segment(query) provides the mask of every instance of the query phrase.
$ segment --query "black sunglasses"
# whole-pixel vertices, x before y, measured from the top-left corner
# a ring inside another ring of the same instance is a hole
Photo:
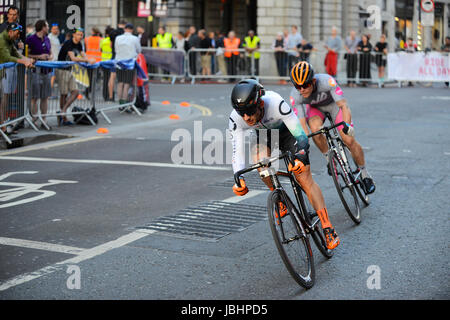
[[[298,90],[302,89],[306,89],[310,87],[312,85],[312,81],[309,82],[302,85],[299,85],[295,84],[295,86]]]
[[[235,109],[238,114],[242,117],[244,117],[245,114],[249,116],[250,116],[254,115],[257,111],[257,105],[256,105],[249,107],[245,107],[241,109]]]

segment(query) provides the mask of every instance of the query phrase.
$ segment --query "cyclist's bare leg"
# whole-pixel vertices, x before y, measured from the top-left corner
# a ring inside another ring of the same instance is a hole
[[[326,139],[324,135],[320,134],[313,137],[314,142],[321,152],[324,154],[328,151],[328,147]],[[322,119],[318,116],[314,116],[310,118],[309,117],[308,124],[311,130],[311,132],[315,132],[321,129],[323,123]]]
[[[317,183],[313,179],[311,174],[310,165],[307,165],[302,173],[298,175],[296,173],[296,179],[299,183],[306,194],[309,200],[313,207],[317,211],[322,209],[325,207],[325,203],[323,195],[321,190]]]
[[[363,150],[361,146],[356,140],[354,137],[346,135],[340,130],[339,132],[344,143],[346,144],[350,151],[354,160],[359,167],[363,167],[365,164],[365,159]]]

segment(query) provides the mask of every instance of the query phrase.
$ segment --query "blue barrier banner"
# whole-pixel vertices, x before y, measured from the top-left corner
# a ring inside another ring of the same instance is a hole
[[[145,80],[148,80],[147,74],[144,71],[136,61],[135,59],[130,59],[128,60],[121,60],[119,61],[115,60],[101,61],[92,65],[88,63],[83,62],[61,61],[38,61],[34,64],[36,67],[47,68],[55,68],[59,69],[66,68],[70,67],[76,64],[88,69],[95,69],[101,67],[108,69],[114,69],[118,67],[121,69],[125,69],[129,70],[136,69],[138,78]],[[9,68],[14,66],[17,64],[12,62],[7,62],[9,63],[0,64],[0,70],[4,68]]]

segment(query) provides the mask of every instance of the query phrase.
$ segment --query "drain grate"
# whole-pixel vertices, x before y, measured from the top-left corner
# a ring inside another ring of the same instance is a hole
[[[140,228],[154,230],[168,235],[186,238],[191,238],[203,240],[215,241],[229,234],[242,231],[257,222],[267,219],[267,208],[264,206],[216,201],[212,201],[195,206],[191,206],[179,211],[174,215],[161,217],[153,221],[149,224]]]

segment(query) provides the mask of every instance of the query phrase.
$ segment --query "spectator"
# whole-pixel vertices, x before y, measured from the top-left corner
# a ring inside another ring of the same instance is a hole
[[[241,48],[241,43],[240,39],[236,37],[235,32],[232,30],[228,33],[228,37],[224,39],[225,53],[224,51],[225,60],[227,63],[227,75],[237,75],[237,69],[239,56],[239,52],[237,49]],[[232,82],[234,81],[231,77],[228,82]]]
[[[182,31],[179,31],[175,40],[175,48],[179,50],[182,50],[187,51],[188,47],[188,43],[186,40]]]
[[[148,41],[149,37],[147,32],[145,31],[144,27],[140,26],[137,26],[136,31],[137,31],[137,35],[140,41],[141,47],[148,47]]]
[[[59,38],[59,27],[57,23],[55,23],[51,25],[50,33],[48,37],[50,41],[51,48],[52,58],[53,61],[57,61],[61,45]],[[51,83],[51,88],[53,88],[55,79],[55,69],[52,70]]]
[[[100,43],[102,39],[101,33],[99,29],[94,26],[91,30],[91,36],[84,38],[86,56],[90,59],[94,59],[96,63],[102,61],[102,55],[100,47]],[[93,75],[94,69],[88,69],[87,72],[89,79],[89,86],[90,87],[86,88],[85,95],[88,99],[91,92],[92,92],[93,84]]]
[[[216,43],[216,49],[217,47],[216,55],[217,59],[218,67],[219,70],[217,74],[223,75],[227,76],[227,68],[224,55],[224,38],[225,40],[224,32],[218,32],[218,37]],[[223,79],[219,79],[220,83],[221,82],[225,81]]]
[[[208,36],[211,41],[211,48],[213,49],[217,48],[215,33],[214,31],[210,31],[208,34]],[[216,66],[215,52],[211,52],[211,74],[215,74]]]
[[[117,36],[115,42],[116,60],[122,60],[135,59],[140,52],[141,54],[141,46],[138,37],[132,34],[134,28],[132,24],[126,24],[123,35]],[[119,98],[119,104],[126,104],[128,100],[128,90],[134,79],[134,70],[124,70],[118,69],[117,74],[118,82],[117,91]]]
[[[23,56],[17,49],[13,43],[18,40],[22,31],[22,26],[16,23],[10,23],[3,32],[0,33],[0,64],[9,62],[13,62],[23,64],[27,67],[31,66],[34,62],[33,60]],[[2,80],[3,94],[0,105],[0,124],[4,123],[6,108],[9,100],[9,96],[16,91],[17,81],[18,76],[17,73],[16,68],[7,68],[5,71],[5,75]],[[6,127],[1,127],[1,130],[6,133],[10,133]]]
[[[118,24],[116,29],[113,29],[110,33],[110,37],[112,49],[112,59],[116,59],[115,45],[115,41],[117,37],[124,34],[124,29],[126,24],[127,23],[123,20],[118,23]],[[114,101],[114,88],[116,77],[116,73],[115,69],[112,69],[110,75],[108,85],[109,98],[113,100],[110,101]]]
[[[289,70],[290,70],[297,61],[297,45],[301,44],[302,39],[303,39],[302,35],[298,32],[298,28],[296,25],[292,25],[291,28],[291,32],[288,36],[287,39],[287,43]]]
[[[409,37],[411,38],[408,38],[406,43],[404,44],[404,48],[407,53],[413,53],[417,51],[417,45],[413,43],[413,38]],[[409,87],[414,86],[413,82],[409,81],[408,84]]]
[[[275,52],[275,56],[277,68],[278,73],[280,77],[285,77],[287,73],[286,74],[287,68],[287,55],[286,51],[287,45],[287,40],[283,37],[283,33],[282,32],[278,32],[276,37],[274,41],[273,40],[272,48]],[[286,84],[286,80],[282,79],[281,81],[280,79],[280,84]]]
[[[211,75],[211,52],[205,51],[201,51],[200,54],[201,61],[202,75]],[[206,36],[206,32],[204,29],[200,29],[198,33],[199,39],[200,37],[199,49],[207,50],[212,48],[211,42],[210,38]]]
[[[66,118],[65,114],[72,103],[77,99],[79,92],[77,88],[76,82],[70,67],[69,68],[56,70],[56,78],[60,92],[60,106],[62,115],[58,119],[59,124],[65,126],[74,124]],[[58,61],[86,62],[92,64],[96,63],[94,59],[88,58],[83,50],[82,42],[84,34],[84,30],[78,27],[72,34],[72,38],[64,43],[58,55]],[[71,96],[68,96],[69,92]]]
[[[37,103],[40,98],[40,103],[39,105],[43,121],[45,122],[47,112],[48,98],[51,94],[51,75],[52,69],[48,68],[33,68],[31,71],[31,113],[34,124],[37,125]],[[49,26],[45,20],[38,20],[35,25],[36,33],[30,36],[26,39],[26,45],[28,45],[28,51],[29,57],[41,61],[49,61],[53,60],[50,41],[47,35],[48,35]],[[41,123],[42,128],[46,127]]]
[[[199,47],[199,42],[200,40],[196,32],[196,30],[195,26],[191,26],[189,29],[189,35],[187,39],[189,45],[189,49],[194,49]],[[189,57],[189,65],[190,71],[192,75],[196,75],[197,71],[197,59],[198,57],[196,52],[190,52]]]
[[[325,60],[326,72],[333,77],[336,77],[337,73],[337,69],[338,55],[341,48],[342,42],[341,38],[337,34],[337,27],[332,27],[331,33],[331,37],[329,37],[326,43],[325,47],[328,51]]]
[[[356,32],[353,30],[351,30],[349,36],[345,40],[344,47],[346,51],[344,58],[346,61],[347,81],[348,87],[356,87],[356,80],[355,82],[357,72],[358,60],[358,44],[361,40],[356,37]]]
[[[371,79],[371,69],[370,71],[371,56],[372,46],[368,40],[368,39],[367,35],[362,35],[361,41],[358,43],[358,47],[357,48],[360,55],[359,68],[359,78],[362,82],[362,86],[366,87]]]
[[[376,51],[376,58],[375,60],[378,67],[378,71],[379,85],[384,88],[384,81],[385,69],[387,57],[388,50],[387,49],[386,37],[383,33],[380,38],[380,41],[376,43],[374,50]]]
[[[24,38],[27,38],[34,34],[35,31],[34,28],[33,24],[28,24],[26,27],[26,37]]]
[[[101,57],[102,61],[106,61],[112,59],[113,54],[112,51],[112,44],[110,36],[113,30],[109,25],[105,30],[105,38],[102,39],[100,43]],[[107,69],[108,68],[103,68],[103,97],[105,101],[114,101],[114,96],[113,87],[108,86],[111,75],[111,70]]]
[[[302,41],[301,43],[297,45],[298,56],[301,61],[305,61],[309,62],[310,55],[313,50],[314,52],[314,49],[311,43],[308,43],[306,39],[302,39]]]
[[[160,48],[165,49],[169,49],[173,48],[174,44],[173,38],[171,33],[167,32],[164,26],[160,26],[158,30],[158,33],[156,37],[157,45]]]
[[[409,37],[411,38],[408,38],[406,43],[404,44],[404,48],[406,52],[413,53],[417,51],[417,44],[413,43],[413,38]]]
[[[52,56],[55,62],[58,58],[59,52],[61,48],[61,44],[59,40],[59,33],[60,33],[58,24],[54,23],[51,27],[50,33],[48,36],[49,40],[50,40]]]
[[[19,24],[19,9],[15,6],[13,5],[8,8],[6,17],[7,17],[6,21],[0,25],[0,33],[7,29],[7,26],[12,23],[16,23]],[[15,40],[15,46],[23,53],[24,48],[24,44],[20,39]]]
[[[260,38],[256,35],[255,34],[254,30],[249,30],[248,32],[248,36],[244,38],[244,42],[242,46],[245,48],[247,55],[247,73],[253,75],[259,75],[259,70],[260,52],[258,52],[258,49],[260,49]],[[253,57],[254,65],[254,69],[252,70],[251,71],[252,63],[252,59]]]
[[[102,56],[100,47],[100,43],[102,39],[101,34],[99,29],[95,27],[93,27],[91,31],[91,36],[85,38],[86,57],[94,59],[97,63],[98,62],[102,60],[101,56]]]
[[[441,51],[444,52],[449,53],[450,51],[450,36],[448,36],[445,38],[445,42],[441,47]],[[446,85],[449,86],[450,86],[449,82],[445,82]]]
[[[160,26],[158,30],[158,34],[156,35],[157,47],[163,49],[170,49],[174,47],[174,41],[171,33],[166,32],[166,31],[165,27],[161,26]],[[166,74],[171,73],[167,70],[163,69],[163,73]]]

